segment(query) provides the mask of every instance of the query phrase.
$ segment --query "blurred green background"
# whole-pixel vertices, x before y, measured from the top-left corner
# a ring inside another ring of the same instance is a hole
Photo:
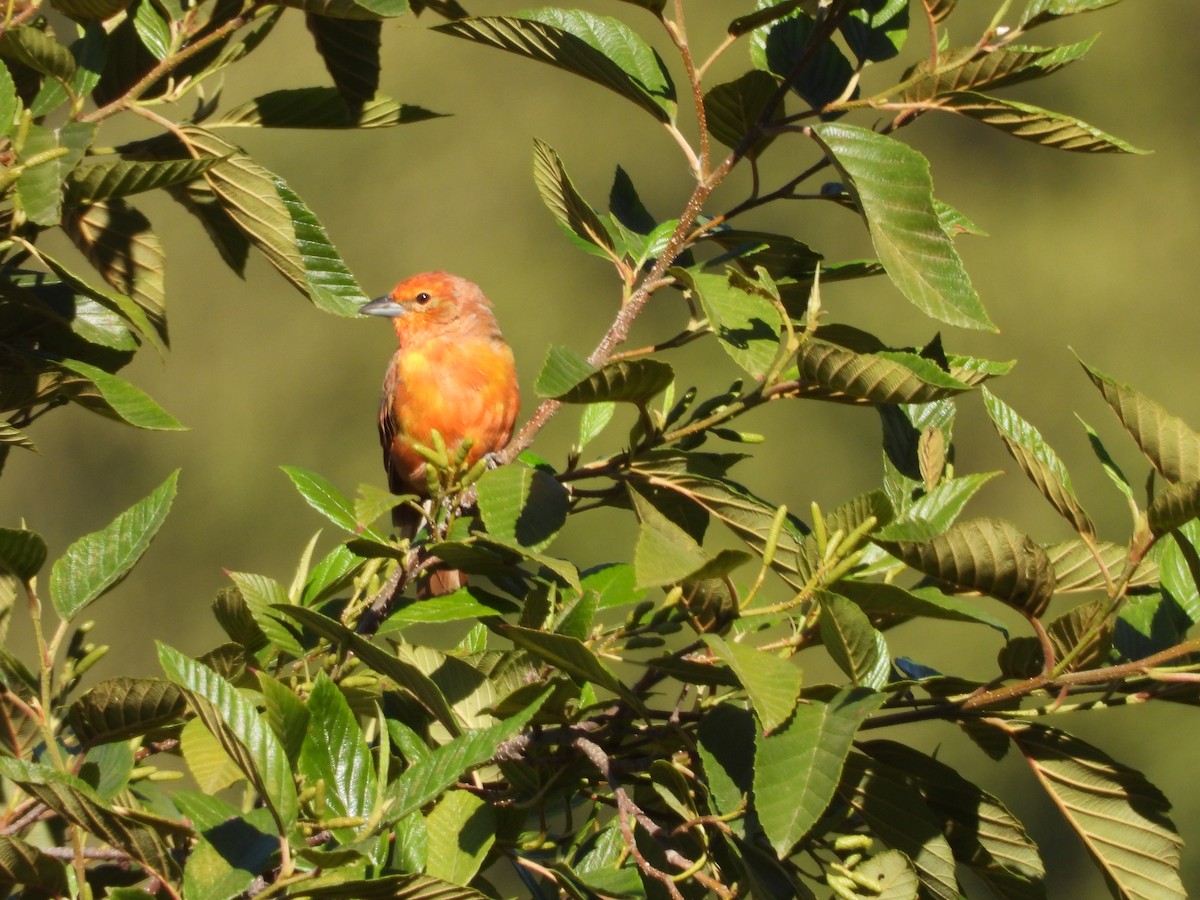
[[[994,390],[1038,427],[1064,458],[1104,537],[1123,541],[1129,528],[1122,501],[1095,464],[1074,411],[1096,426],[1136,484],[1147,468],[1083,374],[1069,350],[1200,427],[1200,394],[1194,389],[1200,316],[1195,287],[1200,99],[1200,7],[1192,0],[1130,1],[1036,31],[1029,42],[1060,43],[1102,33],[1088,58],[1046,80],[1005,91],[1006,95],[1079,117],[1154,154],[1087,156],[1050,151],[947,116],[927,116],[901,134],[930,157],[937,194],[993,235],[957,243],[1000,335],[942,329],[946,348],[1020,363]],[[154,673],[153,638],[197,654],[223,639],[208,607],[228,568],[289,580],[305,542],[323,526],[322,552],[340,537],[302,502],[278,467],[285,463],[318,471],[350,494],[360,482],[384,484],[374,426],[379,384],[395,339],[380,320],[337,319],[314,310],[263,261],[253,257],[244,282],[226,269],[195,222],[164,198],[138,199],[165,243],[172,352],[163,360],[146,351],[125,373],[191,428],[183,434],[147,434],[72,408],[55,412],[31,431],[40,453],[13,451],[0,482],[0,522],[40,530],[54,555],[149,492],[173,467],[183,468],[175,509],[144,561],[122,587],[93,608],[96,640],[116,647],[96,676]],[[385,293],[400,277],[439,267],[483,284],[518,358],[527,414],[533,409],[532,382],[551,342],[588,353],[612,319],[620,290],[609,266],[570,247],[538,198],[530,173],[533,136],[555,147],[583,194],[602,207],[617,163],[628,169],[653,214],[677,216],[691,185],[680,151],[658,123],[612,93],[551,68],[424,30],[428,17],[385,23],[383,93],[450,116],[396,129],[362,132],[226,131],[264,165],[283,176],[317,214],[369,296]],[[758,411],[742,424],[769,437],[736,475],[757,492],[802,514],[814,499],[827,508],[879,482],[878,418],[868,410],[789,402]],[[1200,844],[1200,805],[1184,750],[1200,738],[1200,719],[1190,707],[1105,712],[1061,723],[1147,775],[1171,797],[1184,840]],[[1067,538],[1067,528],[1011,465],[974,397],[965,399],[956,431],[958,472],[1007,470],[971,504],[974,515],[1004,515],[1046,542]],[[234,67],[224,85],[224,108],[272,89],[329,83],[299,16],[290,15],[247,64]],[[825,288],[828,317],[870,329],[895,345],[925,343],[937,329],[882,279]],[[740,224],[790,233],[837,259],[870,255],[859,220],[829,204],[790,203]],[[920,624],[889,633],[893,651],[945,670],[986,671],[1000,643],[991,632]],[[1048,807],[1030,799],[1012,804],[1042,844],[1053,871],[1050,897],[1103,896],[1104,886]],[[1030,776],[1012,758],[995,767],[947,727],[914,726],[897,735],[966,768],[1007,797]],[[620,557],[628,519],[590,514],[567,529],[554,551],[584,564]],[[686,4],[693,43],[704,55],[749,3],[692,0]],[[737,373],[713,347],[693,345],[673,357],[684,384],[727,385]],[[799,138],[778,141],[763,159],[764,184],[776,184],[815,159],[812,146]],[[666,335],[684,319],[675,295],[663,295],[633,335],[637,345]],[[597,0],[575,5],[623,19],[654,41],[673,66],[651,16],[629,4]],[[955,44],[973,42],[995,3],[967,3],[948,21]],[[542,433],[534,450],[560,463],[577,421],[568,411]],[[740,45],[725,56],[710,83],[735,78],[749,65]],[[738,172],[713,200],[712,213],[742,197],[748,180]],[[927,51],[924,32],[916,26],[901,60],[905,65]],[[1185,884],[1200,887],[1200,854],[1185,851]],[[467,3],[475,14],[511,12],[509,3]],[[132,136],[115,128],[105,144]],[[604,525],[604,547],[590,542]],[[618,420],[606,446],[619,443]]]

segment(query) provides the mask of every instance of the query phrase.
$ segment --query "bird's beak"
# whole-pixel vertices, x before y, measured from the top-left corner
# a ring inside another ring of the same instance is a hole
[[[360,307],[358,313],[364,315],[370,315],[388,317],[396,317],[404,314],[407,310],[402,304],[398,303],[388,294],[370,301]]]

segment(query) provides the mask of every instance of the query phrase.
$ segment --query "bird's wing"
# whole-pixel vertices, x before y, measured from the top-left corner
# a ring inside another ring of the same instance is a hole
[[[388,479],[389,488],[394,494],[406,493],[408,489],[397,466],[392,450],[392,444],[398,428],[393,402],[396,392],[398,377],[397,363],[394,358],[385,375],[378,417],[378,426],[384,464]]]

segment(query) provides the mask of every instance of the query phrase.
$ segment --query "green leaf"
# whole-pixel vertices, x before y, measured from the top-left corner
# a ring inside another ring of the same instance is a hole
[[[435,624],[509,614],[515,611],[515,605],[505,599],[473,586],[468,586],[445,595],[414,601],[400,607],[391,613],[376,633],[382,635],[401,630],[411,624],[422,623]]]
[[[1038,724],[1005,722],[1003,730],[1015,742],[1050,798],[1082,840],[1102,870],[1114,894],[1139,900],[1165,900],[1187,897],[1179,872],[1181,839],[1167,814],[1170,806],[1165,797],[1142,774],[1119,763],[1097,749],[1063,731]]]
[[[878,257],[891,279],[910,302],[935,319],[963,327],[996,331],[982,306],[950,238],[941,227],[933,201],[928,162],[919,152],[896,140],[861,127],[828,123],[815,126],[812,132],[842,176],[865,221]]]
[[[159,679],[119,677],[98,683],[70,705],[68,717],[76,737],[87,747],[118,741],[145,734],[179,719],[185,711],[186,701],[182,691],[175,685]]]
[[[605,666],[598,656],[579,639],[567,635],[545,632],[500,622],[488,622],[489,627],[510,640],[516,645],[577,679],[598,685],[624,697],[629,693],[618,678]]]
[[[1044,888],[1039,890],[1037,885],[1046,873],[1036,844],[1029,836],[1024,827],[999,800],[970,782],[952,767],[902,744],[890,741],[878,740],[861,743],[858,747],[874,758],[902,771],[913,779],[928,808],[939,821],[956,859],[969,867],[1000,896],[1009,896],[1008,888],[1012,889],[1011,896],[1045,896]]]
[[[547,144],[535,137],[534,144],[534,179],[542,200],[566,233],[574,237],[576,245],[606,259],[615,252],[611,237],[596,213],[577,191],[570,179],[557,153]]]
[[[570,500],[568,493],[558,480],[545,471],[515,464],[496,468],[485,473],[477,483],[477,500],[480,513],[488,532],[505,543],[514,543],[539,551],[546,548],[565,524]]]
[[[0,137],[8,137],[12,132],[15,126],[19,102],[15,84],[7,66],[0,60]]]
[[[361,536],[380,543],[386,543],[386,538],[373,529],[360,526],[355,511],[353,502],[343,494],[328,480],[317,474],[301,468],[287,465],[279,467],[290,479],[301,495],[310,506],[325,516],[332,522],[355,536]]]
[[[1054,572],[1046,552],[1016,527],[1002,520],[983,518],[956,523],[943,533],[927,541],[892,541],[876,539],[879,546],[915,569],[947,582],[963,590],[976,590],[1000,600],[1030,616],[1041,615],[1055,588]]]
[[[616,405],[611,400],[597,403],[586,405],[582,411],[579,428],[578,446],[580,450],[597,437],[611,421],[615,413]],[[0,434],[0,440],[4,439]]]
[[[864,400],[874,403],[926,403],[968,391],[971,387],[938,367],[933,361],[912,353],[885,351],[878,353],[859,353],[842,346],[816,338],[810,338],[802,344],[798,357],[799,371],[802,381],[820,389],[830,399]]]
[[[65,186],[72,202],[91,203],[121,197],[187,182],[199,177],[206,171],[224,160],[218,156],[157,161],[152,160],[144,161],[119,160],[77,167],[71,174]]]
[[[333,643],[343,645],[357,656],[366,666],[391,679],[399,686],[404,688],[454,735],[462,730],[446,699],[435,683],[416,666],[397,657],[335,621],[313,610],[291,605],[278,605],[275,609]]]
[[[52,0],[51,5],[57,10],[67,16],[79,21],[100,22],[111,18],[124,9],[129,5],[130,0]]]
[[[260,670],[257,675],[264,703],[264,712],[268,723],[279,739],[290,761],[296,761],[299,757],[308,731],[311,717],[309,707],[285,684]]]
[[[496,810],[483,799],[466,790],[452,790],[447,793],[428,814],[425,819],[428,835],[428,858],[425,873],[453,884],[467,885],[479,871],[484,860],[496,839],[497,821]]]
[[[910,591],[891,583],[842,580],[837,584],[837,593],[849,599],[867,615],[873,617],[919,617],[984,624],[1007,636],[1007,629],[1003,621],[979,608],[976,602],[942,594],[933,588],[919,588]]]
[[[298,763],[298,771],[314,786],[319,779],[325,782],[325,803],[335,816],[371,818],[376,795],[376,772],[371,754],[356,715],[352,711],[342,692],[325,673],[321,672],[317,676],[307,702],[309,720]]]
[[[796,10],[785,17],[755,31],[751,36],[750,57],[756,68],[765,70],[788,82],[791,89],[815,110],[820,110],[842,96],[853,79],[854,69],[835,43],[819,37],[815,19],[801,10]]]
[[[149,546],[165,519],[175,496],[178,473],[178,469],[147,497],[121,514],[102,530],[89,534],[73,543],[53,566],[50,579],[50,591],[55,610],[62,619],[68,621],[86,606],[120,582],[129,572]]]
[[[288,0],[282,5],[326,17],[356,20],[376,20],[382,18],[393,18],[409,11],[409,0]]]
[[[367,879],[339,881],[324,885],[310,886],[310,881],[302,881],[289,891],[288,898],[309,898],[313,900],[489,900],[489,896],[471,888],[452,885],[444,881],[424,875],[376,875]]]
[[[855,870],[858,874],[876,884],[883,886],[882,892],[874,895],[874,900],[917,900],[921,883],[909,859],[900,850],[885,850],[861,862]]]
[[[1120,0],[1031,0],[1022,17],[1022,26],[1029,28],[1062,17],[1098,10],[1115,4]]]
[[[1082,366],[1139,447],[1159,472],[1171,482],[1200,480],[1200,434],[1193,430],[1181,419],[1167,412],[1163,407],[1124,384],[1118,382],[1081,361]]]
[[[596,370],[572,349],[552,344],[548,350],[546,359],[535,383],[535,391],[539,397],[548,398],[560,396],[591,375]]]
[[[441,117],[441,115],[420,107],[401,103],[388,97],[380,95],[369,97],[353,113],[336,89],[331,87],[276,90],[259,96],[226,112],[220,119],[207,123],[209,128],[228,127],[253,127],[321,129],[373,128],[397,126]]]
[[[1183,612],[1192,624],[1200,620],[1200,570],[1200,558],[1197,554],[1197,549],[1200,545],[1200,523],[1190,522],[1182,526],[1168,538],[1159,541],[1154,548],[1158,563],[1162,589]],[[1130,586],[1137,583],[1147,567],[1143,565],[1137,570]],[[1157,582],[1159,578],[1154,578],[1151,583]]]
[[[775,78],[763,71],[751,70],[734,81],[716,85],[704,95],[703,102],[707,124],[712,137],[731,148],[738,148],[765,115],[764,126],[776,125],[784,116],[783,104],[769,105],[778,87]],[[756,159],[772,142],[775,136],[761,133],[745,150],[744,155],[750,159]]]
[[[943,532],[956,520],[968,501],[988,482],[999,473],[991,472],[944,479],[932,490],[909,504],[893,522],[881,531],[878,536],[887,539],[924,539]]]
[[[634,359],[610,363],[589,375],[555,397],[563,403],[588,404],[607,401],[626,402],[642,405],[667,388],[674,381],[674,371],[668,364],[652,359]]]
[[[1006,448],[1041,493],[1051,504],[1080,534],[1095,536],[1095,527],[1078,501],[1065,466],[1055,452],[1044,440],[1039,431],[984,387],[982,393],[986,409]]]
[[[46,766],[4,756],[0,761],[0,775],[17,783],[29,794],[89,835],[94,835],[97,840],[127,854],[158,878],[174,881],[179,870],[166,844],[154,829],[129,816],[110,808],[110,804],[81,779]]]
[[[770,735],[755,735],[754,804],[761,826],[778,857],[785,858],[818,820],[833,798],[855,735],[866,718],[883,703],[884,695],[860,688],[840,690],[830,702],[812,701],[800,704],[784,727]]]
[[[1152,533],[1159,538],[1166,535],[1200,515],[1200,481],[1185,481],[1169,485],[1155,497],[1147,509],[1147,523]]]
[[[237,593],[242,599],[256,626],[274,647],[298,659],[305,656],[305,650],[291,629],[280,620],[273,606],[289,603],[289,599],[285,590],[279,583],[269,577],[250,573],[226,572],[237,587]]]
[[[142,44],[156,60],[163,60],[171,50],[171,32],[168,23],[159,13],[151,0],[138,0],[133,17],[134,27]]]
[[[893,58],[903,49],[909,26],[909,5],[907,0],[869,0],[857,8],[852,9],[839,27],[851,50],[860,62],[877,62]]]
[[[1095,41],[1094,37],[1077,43],[1049,48],[1015,45],[993,48],[982,51],[974,46],[940,54],[935,64],[926,59],[917,64],[907,78],[902,97],[907,102],[933,101],[940,95],[951,92],[1008,86],[1048,75],[1085,55]]]
[[[89,123],[69,122],[55,131],[36,124],[31,125],[18,160],[20,164],[28,166],[17,178],[16,193],[28,219],[38,225],[51,226],[58,224],[62,215],[62,184],[81,158],[94,137],[96,126]],[[56,150],[66,150],[64,155],[30,164],[31,160],[40,154],[49,153]],[[5,38],[14,32],[4,33]]]
[[[745,644],[725,641],[714,633],[701,636],[712,651],[728,665],[746,691],[765,735],[774,732],[790,717],[795,709],[802,682],[802,670],[792,662]]]
[[[281,834],[295,822],[298,811],[298,799],[289,760],[283,746],[252,704],[231,684],[207,667],[163,643],[156,641],[160,663],[170,679],[186,691],[193,706],[208,729],[214,734],[254,787],[260,799],[270,810]]]
[[[67,896],[70,892],[64,863],[46,854],[31,844],[14,835],[0,837],[0,882],[21,886],[28,891],[34,891],[50,896]]]
[[[1108,586],[1096,557],[1088,543],[1079,538],[1051,545],[1045,548],[1055,574],[1056,582],[1056,594],[1096,591],[1105,591]],[[1113,580],[1119,577],[1127,562],[1130,550],[1127,546],[1105,541],[1096,541],[1096,547],[1100,557]],[[1158,583],[1159,570],[1149,558],[1142,560],[1129,583],[1129,587],[1145,587]]]
[[[718,273],[676,269],[671,273],[693,292],[698,299],[722,347],[735,362],[751,375],[761,378],[770,368],[779,353],[780,333],[783,324],[779,311],[773,303],[759,292],[747,289],[749,283],[734,270]]]
[[[581,585],[585,591],[594,593],[597,597],[597,609],[601,610],[641,602],[645,597],[647,592],[636,587],[636,571],[632,565],[620,563],[597,566],[582,573]]]
[[[178,431],[187,429],[146,394],[138,388],[121,378],[96,367],[78,360],[59,359],[57,365],[84,378],[95,388],[105,408],[129,424],[144,429]],[[73,398],[82,403],[81,399]]]
[[[47,546],[40,534],[26,529],[0,528],[0,572],[9,573],[21,581],[28,581],[37,575],[45,561],[47,554]]]
[[[865,613],[849,599],[827,591],[822,591],[818,595],[821,610],[820,631],[822,641],[833,660],[856,686],[879,690],[887,683],[891,665],[888,649],[882,634],[874,628]]]
[[[437,27],[433,30],[492,46],[564,69],[608,88],[631,101],[663,122],[673,122],[676,112],[675,89],[658,54],[633,31],[618,20],[578,10],[541,9],[526,13],[520,17],[480,17],[461,19]]]
[[[186,863],[183,894],[193,900],[213,900],[238,896],[250,889],[253,882],[267,869],[272,853],[278,851],[279,837],[273,834],[269,810],[259,807],[242,816],[234,807],[229,815],[201,829],[196,844],[192,847]]]
[[[635,582],[637,588],[672,585],[682,581],[706,566],[708,558],[698,543],[684,530],[665,516],[640,494],[630,488],[630,494],[639,522],[638,536],[634,554]]]
[[[383,818],[386,823],[393,823],[418,810],[459,780],[464,774],[491,759],[503,743],[518,735],[532,719],[550,694],[549,689],[519,713],[487,728],[468,730],[411,764],[388,788],[385,796],[386,810]]]
[[[376,20],[336,19],[310,13],[305,16],[305,24],[334,83],[334,90],[340,101],[344,118],[361,118],[364,107],[376,97],[380,83],[382,23]]]
[[[60,82],[69,83],[76,72],[76,61],[67,47],[42,30],[32,26],[22,25],[6,30],[0,37],[0,58],[12,60]]]
[[[1078,119],[1031,105],[973,92],[957,92],[941,99],[938,106],[974,119],[1018,138],[1055,149],[1080,152],[1145,154],[1149,151],[1141,150]]]
[[[844,774],[837,792],[845,802],[887,846],[902,852],[911,860],[924,889],[922,893],[940,900],[960,900],[952,851],[939,822],[927,807],[918,791],[907,782],[903,775],[890,767],[873,761],[857,753],[851,753],[846,761]]]
[[[323,311],[346,316],[355,315],[366,298],[314,215],[282,179],[259,165],[233,145],[203,129],[188,126],[183,132],[191,144],[204,154],[226,158],[205,172],[205,178],[230,217],[279,272]]]
[[[243,772],[226,751],[221,740],[210,731],[201,719],[195,718],[187,721],[180,733],[180,746],[182,757],[197,787],[208,794],[215,794],[243,779]],[[271,815],[264,807],[263,812]]]

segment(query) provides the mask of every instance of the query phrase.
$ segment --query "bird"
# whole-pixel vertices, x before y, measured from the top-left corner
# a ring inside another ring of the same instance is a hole
[[[385,373],[377,427],[390,491],[428,497],[427,462],[413,445],[434,446],[433,431],[438,431],[451,459],[468,439],[467,467],[509,443],[521,400],[513,353],[501,333],[490,301],[478,285],[461,277],[437,270],[404,278],[390,293],[361,305],[359,314],[390,317],[399,345]],[[446,593],[466,582],[459,572],[435,569],[424,587],[431,597]],[[404,537],[414,537],[421,519],[412,507],[403,504],[393,510],[393,522]]]

